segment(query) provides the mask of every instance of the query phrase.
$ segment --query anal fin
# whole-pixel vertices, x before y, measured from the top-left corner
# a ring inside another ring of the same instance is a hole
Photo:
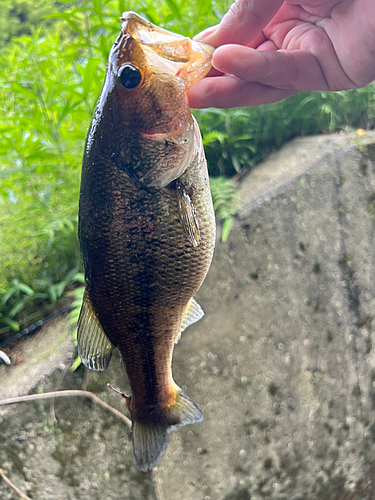
[[[77,325],[77,334],[78,352],[83,364],[88,368],[98,371],[102,371],[107,369],[113,352],[115,348],[104,332],[98,319],[86,289],[84,293],[83,301]]]
[[[198,321],[205,315],[201,307],[196,300],[192,297],[189,301],[187,305],[181,325],[180,331],[175,340],[177,344],[181,337],[181,333],[189,326]]]
[[[187,238],[193,247],[198,247],[200,243],[200,231],[198,221],[196,217],[195,208],[188,193],[180,181],[177,180],[175,183],[175,187],[177,196],[177,200],[179,215],[182,225],[184,233]]]

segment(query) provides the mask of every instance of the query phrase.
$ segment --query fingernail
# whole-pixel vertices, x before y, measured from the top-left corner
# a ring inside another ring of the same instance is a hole
[[[216,25],[208,28],[194,36],[193,39],[195,41],[202,42],[209,36],[215,32],[218,26],[219,25]]]

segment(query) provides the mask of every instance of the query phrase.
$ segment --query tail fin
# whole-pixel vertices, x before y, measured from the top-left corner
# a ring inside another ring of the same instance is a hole
[[[135,414],[132,420],[132,431],[133,451],[136,463],[138,467],[141,471],[145,472],[154,468],[162,453],[167,447],[169,439],[168,433],[176,427],[198,422],[203,419],[203,415],[201,411],[191,399],[179,388],[177,388],[177,394],[174,402],[166,407],[154,410],[149,423],[137,421]]]
[[[143,424],[133,419],[132,428],[133,454],[138,467],[141,471],[145,472],[154,468],[161,454],[167,447],[169,439],[167,428],[151,424]]]

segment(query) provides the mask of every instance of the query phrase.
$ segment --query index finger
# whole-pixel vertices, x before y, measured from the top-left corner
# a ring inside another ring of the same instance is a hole
[[[203,37],[197,36],[196,39],[209,45],[216,47],[226,44],[237,44],[246,45],[252,41],[272,19],[283,3],[283,0],[236,0],[214,31],[207,30],[207,34],[203,31]]]

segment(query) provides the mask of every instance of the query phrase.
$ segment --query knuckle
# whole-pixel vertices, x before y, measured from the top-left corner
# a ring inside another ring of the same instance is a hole
[[[259,16],[254,6],[254,0],[236,0],[231,6],[227,14],[228,18],[232,21],[240,22],[247,21],[251,21],[253,25],[261,24],[262,21]]]

